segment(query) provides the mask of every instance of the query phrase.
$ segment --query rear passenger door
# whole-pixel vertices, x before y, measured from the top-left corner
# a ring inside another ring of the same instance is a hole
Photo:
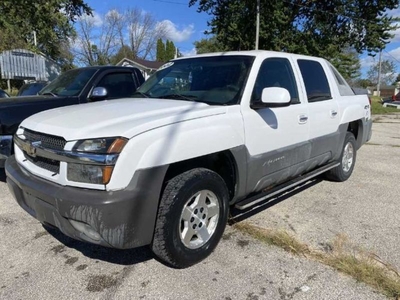
[[[299,77],[293,70],[293,63],[291,59],[284,57],[265,58],[261,65],[254,86],[249,107],[242,105],[242,112],[245,126],[246,146],[249,153],[247,193],[256,192],[300,174],[304,171],[304,164],[309,156],[308,132],[309,128],[307,117],[307,104],[298,85]],[[287,89],[291,97],[291,105],[284,107],[269,107],[258,109],[251,108],[251,104],[261,100],[262,89],[269,87],[279,87]]]
[[[308,59],[298,59],[297,61],[301,75],[303,80],[308,102],[309,118],[308,117],[310,128],[309,133],[309,137],[311,145],[310,162],[314,167],[324,163],[331,159],[334,154],[331,149],[335,149],[339,140],[339,131],[340,115],[338,103],[334,97],[326,74],[330,71],[328,65],[316,60]]]

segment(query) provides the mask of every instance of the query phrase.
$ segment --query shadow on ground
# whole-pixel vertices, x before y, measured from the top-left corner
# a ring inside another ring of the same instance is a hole
[[[0,182],[6,182],[6,177],[5,170],[2,168],[0,168]]]
[[[121,265],[127,265],[127,266],[145,262],[152,259],[157,259],[151,251],[149,247],[143,247],[125,250],[115,249],[105,247],[83,242],[70,238],[62,233],[58,229],[43,225],[46,231],[55,238],[63,245],[68,248],[72,248],[80,252],[85,256],[93,259]]]
[[[72,248],[80,252],[85,256],[94,259],[121,265],[132,265],[145,262],[152,259],[160,260],[152,253],[149,247],[143,247],[125,250],[114,249],[83,242],[70,238],[55,228],[44,225],[44,228],[65,247]],[[238,210],[232,207],[229,223],[231,225],[251,217],[258,213],[267,209],[321,182],[323,179],[314,179],[290,191],[281,194],[273,198],[269,201],[248,209],[246,210]]]
[[[233,207],[231,209],[230,214],[229,225],[232,225],[236,223],[247,219],[253,216],[258,213],[268,209],[273,206],[307,189],[320,183],[323,179],[317,178],[309,181],[304,184],[297,187],[292,190],[287,191],[272,198],[268,201],[247,209],[243,210],[239,210]]]

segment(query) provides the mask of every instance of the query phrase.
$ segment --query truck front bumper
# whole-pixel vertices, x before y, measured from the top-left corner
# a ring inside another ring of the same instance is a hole
[[[0,168],[4,168],[5,164],[5,162],[10,155],[11,157],[12,152],[12,148],[13,144],[12,139],[12,135],[0,135]]]
[[[119,191],[101,191],[61,186],[34,176],[18,165],[13,155],[7,161],[5,166],[7,177],[7,183],[11,192],[18,203],[22,208],[42,223],[56,227],[67,236],[79,240],[114,248],[125,249],[137,247],[150,244],[152,240],[161,189],[167,167],[160,167],[136,172],[130,184],[126,189]]]

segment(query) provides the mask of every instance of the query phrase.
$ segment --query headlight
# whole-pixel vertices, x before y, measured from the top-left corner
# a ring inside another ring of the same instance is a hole
[[[67,177],[69,181],[94,184],[104,184],[104,185],[108,184],[111,178],[112,172],[113,170],[113,166],[108,166],[86,165],[82,164],[68,163]]]
[[[114,166],[112,165],[97,165],[73,163],[68,163],[67,172],[67,177],[69,181],[94,184],[108,184],[111,178]],[[99,139],[94,139],[78,141],[73,148],[73,151],[95,155],[98,155],[106,157],[110,154],[118,154],[122,151],[128,140],[123,138],[97,138]]]
[[[76,144],[73,149],[73,151],[102,154],[120,153],[126,144],[128,139],[120,138],[100,138],[98,139],[94,139],[79,141]]]

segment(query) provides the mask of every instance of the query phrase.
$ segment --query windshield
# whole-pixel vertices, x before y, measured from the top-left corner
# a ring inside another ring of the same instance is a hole
[[[0,98],[8,98],[9,96],[5,91],[1,90],[0,91]]]
[[[44,95],[48,94],[56,96],[75,96],[79,95],[88,82],[97,70],[95,69],[77,69],[75,70],[71,70],[59,76],[48,85],[39,92],[40,95]]]
[[[18,96],[22,96],[35,95],[45,86],[46,86],[46,83],[34,83],[30,84],[27,84],[22,86],[18,93]]]
[[[163,66],[142,85],[135,94],[142,97],[172,99],[201,102],[213,105],[230,105],[239,103],[240,98],[253,62],[255,57],[249,56],[214,56],[212,57],[205,57],[184,59],[170,62]]]

